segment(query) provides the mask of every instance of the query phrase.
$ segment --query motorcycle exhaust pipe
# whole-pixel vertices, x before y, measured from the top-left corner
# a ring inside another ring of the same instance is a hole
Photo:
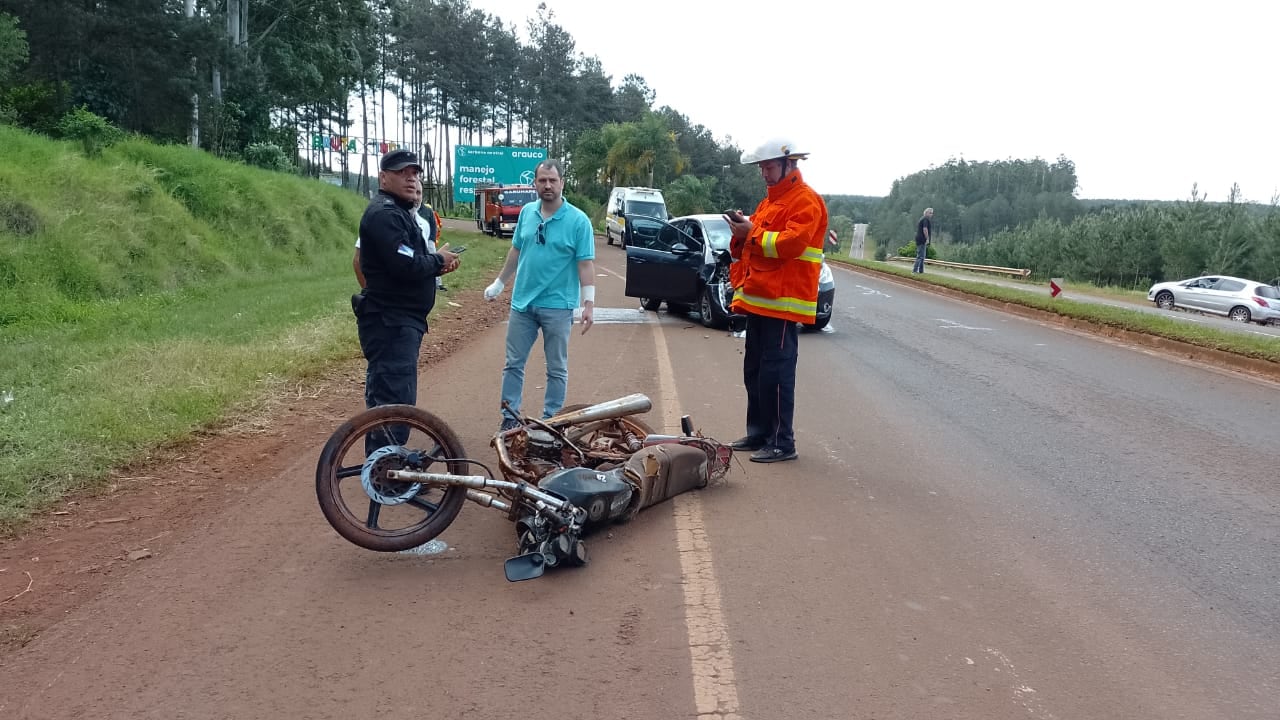
[[[614,400],[601,403],[567,413],[563,413],[543,421],[548,425],[558,428],[568,425],[577,424],[599,420],[621,418],[629,415],[645,413],[652,409],[652,402],[645,394],[637,393]]]

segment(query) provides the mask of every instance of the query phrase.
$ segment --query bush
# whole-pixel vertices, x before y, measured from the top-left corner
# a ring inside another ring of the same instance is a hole
[[[88,110],[84,105],[69,112],[60,119],[57,126],[58,132],[63,138],[80,141],[86,157],[94,158],[100,156],[103,150],[124,138],[123,132],[104,118]]]
[[[565,198],[568,202],[584,212],[590,218],[603,217],[604,205],[592,199],[590,196],[571,191],[565,192]]]
[[[70,94],[70,83],[63,82],[59,84],[49,83],[37,83],[11,87],[0,96],[0,104],[12,111],[16,118],[11,124],[49,135],[56,134],[58,119],[65,113],[66,107],[60,98]]]
[[[292,162],[282,148],[278,144],[267,142],[252,143],[244,150],[244,156],[247,163],[254,166],[269,170],[284,172],[291,172],[293,168]]]
[[[5,197],[0,197],[0,229],[20,237],[30,237],[35,235],[41,227],[40,218],[35,208],[23,202]]]
[[[915,242],[899,247],[897,251],[898,255],[903,257],[914,258],[916,254],[916,247]],[[926,249],[926,259],[936,259],[937,255],[934,244],[930,243]]]

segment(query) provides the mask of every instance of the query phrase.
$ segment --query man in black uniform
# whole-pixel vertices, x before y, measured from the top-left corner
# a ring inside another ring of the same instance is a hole
[[[401,403],[415,405],[417,390],[417,361],[423,336],[427,330],[426,319],[435,302],[437,276],[457,269],[459,260],[446,246],[429,253],[422,232],[413,215],[422,169],[416,154],[404,148],[384,154],[380,164],[379,189],[364,213],[359,226],[360,249],[359,264],[367,286],[353,301],[361,347],[367,362],[365,397],[367,407]],[[385,432],[374,432],[366,436],[366,453],[388,444],[400,445],[408,441],[408,427],[396,426]]]

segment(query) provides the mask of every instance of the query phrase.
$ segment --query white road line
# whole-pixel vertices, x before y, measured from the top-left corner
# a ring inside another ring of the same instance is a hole
[[[729,636],[722,610],[722,603],[702,514],[700,493],[686,493],[674,498],[677,543],[682,573],[686,631],[689,643],[697,720],[741,720]],[[655,338],[660,400],[663,410],[663,427],[668,433],[679,427],[679,399],[662,324],[655,324]]]
[[[983,331],[991,331],[992,328],[968,326],[957,322],[942,318],[936,318],[938,322],[943,323],[939,327],[943,329],[957,329]]]
[[[593,324],[646,324],[654,321],[654,314],[645,311],[639,307],[629,308],[596,307],[593,311]],[[574,323],[580,322],[581,317],[581,307],[574,311]]]

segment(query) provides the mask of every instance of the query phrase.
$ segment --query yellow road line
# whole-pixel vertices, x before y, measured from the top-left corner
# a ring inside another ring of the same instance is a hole
[[[691,666],[697,716],[698,720],[741,720],[729,636],[723,614],[721,597],[715,574],[710,547],[703,519],[700,493],[687,493],[674,498],[677,546],[682,572],[686,631],[690,648]],[[666,432],[678,432],[680,403],[662,324],[656,324],[655,338],[660,400],[663,411],[663,427]]]

